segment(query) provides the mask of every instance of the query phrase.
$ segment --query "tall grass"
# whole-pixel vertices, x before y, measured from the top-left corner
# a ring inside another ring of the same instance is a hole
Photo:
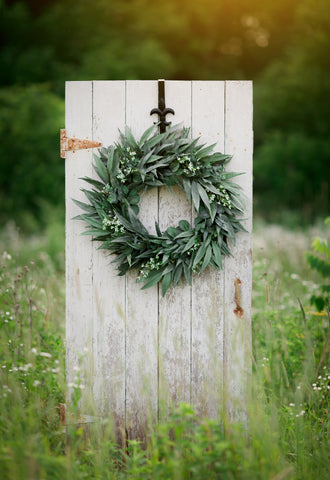
[[[5,480],[46,479],[203,479],[311,479],[316,473],[319,479],[328,479],[330,466],[329,415],[330,366],[328,355],[319,366],[328,331],[327,312],[316,312],[309,305],[310,296],[317,290],[319,279],[306,265],[304,254],[319,229],[289,231],[279,227],[258,224],[255,230],[254,242],[253,327],[253,366],[248,433],[241,426],[226,424],[221,429],[214,421],[197,419],[191,406],[183,405],[150,433],[147,449],[143,449],[139,442],[133,441],[124,449],[114,443],[111,423],[105,419],[99,424],[60,426],[59,405],[65,398],[64,363],[64,296],[63,243],[57,243],[62,227],[54,225],[45,236],[21,238],[13,225],[1,234],[0,321],[0,478]]]

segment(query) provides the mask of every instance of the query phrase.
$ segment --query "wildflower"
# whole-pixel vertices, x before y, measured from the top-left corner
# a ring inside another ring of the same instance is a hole
[[[291,279],[298,280],[299,279],[299,275],[294,273],[293,273],[290,275]]]
[[[53,356],[49,353],[45,352],[40,352],[39,355],[40,356],[48,358],[50,358]]]
[[[142,264],[139,273],[138,280],[140,280],[143,278],[147,278],[151,271],[154,270],[158,270],[162,264],[162,263],[159,259],[159,258],[158,254],[155,258],[151,258],[148,262]]]
[[[36,348],[33,347],[31,350],[31,354],[32,353],[36,355],[38,353]]]
[[[27,364],[23,366],[20,366],[19,369],[20,371],[24,371],[24,372],[28,371],[28,369],[32,367],[32,364],[30,363]]]
[[[305,410],[301,410],[299,414],[296,415],[296,417],[299,417],[304,415],[305,414]]]
[[[116,215],[115,215],[111,218],[104,218],[102,222],[102,226],[103,230],[107,230],[115,236],[116,236],[125,232],[125,229]]]
[[[33,386],[36,387],[40,385],[40,381],[39,380],[35,380],[33,383]]]

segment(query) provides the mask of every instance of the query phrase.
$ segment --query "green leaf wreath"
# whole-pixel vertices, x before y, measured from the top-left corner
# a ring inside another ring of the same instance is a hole
[[[86,212],[76,217],[89,224],[85,234],[92,235],[94,240],[101,242],[100,248],[105,249],[116,255],[113,261],[117,264],[119,275],[124,275],[128,270],[138,269],[138,281],[144,282],[144,289],[161,282],[162,295],[165,294],[171,283],[175,286],[185,278],[190,285],[192,273],[201,272],[209,265],[217,269],[222,269],[222,257],[230,254],[228,240],[235,242],[236,232],[245,230],[239,219],[244,210],[244,206],[239,186],[230,180],[239,173],[230,173],[225,171],[225,166],[230,160],[232,156],[213,152],[214,145],[208,146],[198,144],[199,140],[190,138],[188,129],[177,126],[170,127],[165,133],[158,134],[155,125],[144,132],[139,141],[136,141],[128,127],[120,135],[121,142],[99,150],[99,155],[94,155],[95,161],[94,168],[100,180],[87,177],[83,178],[93,189],[82,189],[88,200],[88,204],[75,200],[76,204]],[[157,222],[155,224],[157,235],[150,234],[138,218],[140,196],[145,190],[166,185],[170,190],[175,184],[184,190],[188,201],[192,201],[196,215],[193,226],[186,220],[180,220],[178,224],[161,231]]]

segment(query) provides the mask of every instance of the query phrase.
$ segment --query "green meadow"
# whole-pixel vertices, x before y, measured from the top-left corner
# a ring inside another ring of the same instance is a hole
[[[320,240],[315,243],[315,237],[326,238],[330,229],[322,223],[309,228],[292,229],[256,221],[254,228],[253,269],[253,369],[248,407],[249,416],[248,425],[230,424],[224,418],[219,422],[197,418],[191,405],[182,405],[165,421],[148,432],[148,443],[145,448],[137,441],[130,441],[125,449],[116,444],[111,423],[105,418],[95,424],[64,426],[60,424],[59,404],[66,399],[64,330],[65,318],[65,284],[62,222],[55,223],[47,235],[25,236],[11,223],[1,232],[0,320],[1,324],[0,379],[0,470],[2,479],[159,479],[310,479],[317,471],[318,479],[327,479],[330,467],[329,410],[330,405],[329,318],[329,304],[311,303],[311,298],[328,301],[326,293],[319,289],[327,280],[307,262],[306,251],[320,259],[325,273],[329,259],[329,245]],[[78,413],[79,383],[72,404],[73,415]]]

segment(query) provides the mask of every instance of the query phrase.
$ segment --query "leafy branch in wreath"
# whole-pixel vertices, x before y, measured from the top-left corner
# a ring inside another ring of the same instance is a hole
[[[218,152],[212,153],[215,145],[207,146],[198,144],[199,140],[190,138],[189,129],[173,126],[164,133],[158,134],[154,125],[144,132],[139,141],[135,140],[129,128],[125,127],[125,133],[120,133],[120,143],[99,150],[99,155],[94,155],[95,163],[94,167],[99,179],[87,177],[83,178],[92,188],[83,190],[89,203],[74,201],[86,212],[75,218],[87,222],[88,228],[84,234],[93,235],[93,240],[101,242],[100,248],[108,250],[115,255],[113,262],[117,264],[119,275],[124,275],[128,270],[138,269],[138,281],[144,282],[143,288],[148,288],[160,282],[163,296],[172,283],[176,286],[184,277],[190,285],[193,273],[204,271],[207,266],[222,269],[222,257],[230,255],[229,241],[235,244],[235,234],[240,231],[245,231],[240,219],[244,211],[241,188],[230,179],[240,174],[225,172],[225,167],[232,157]],[[171,226],[162,232],[155,221],[156,235],[150,234],[138,218],[140,195],[148,189],[164,186],[170,188],[175,185],[183,189],[187,198],[193,205],[196,215],[193,226],[186,220],[180,220],[176,226]]]

